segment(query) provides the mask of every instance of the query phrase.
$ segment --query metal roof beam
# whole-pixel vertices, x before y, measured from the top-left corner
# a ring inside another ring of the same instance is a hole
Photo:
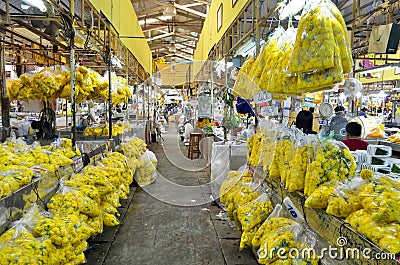
[[[211,3],[205,0],[193,0],[196,2],[203,3],[201,4],[209,5],[210,7]]]
[[[139,20],[146,17],[150,15],[154,15],[154,14],[159,13],[164,10],[163,9],[163,8],[159,6],[155,8],[154,8],[141,12],[137,14],[138,20]]]
[[[186,7],[183,5],[182,5],[175,3],[174,6],[178,9],[180,9],[190,13],[196,15],[205,19],[207,16],[207,14],[203,13],[193,9]]]
[[[143,28],[143,32],[146,32],[156,30],[162,29],[168,27],[168,25],[165,25],[161,26],[156,26],[145,28]]]
[[[168,37],[172,35],[174,35],[174,33],[167,33],[163,34],[152,37],[148,39],[146,40],[148,41],[152,41],[163,38]]]

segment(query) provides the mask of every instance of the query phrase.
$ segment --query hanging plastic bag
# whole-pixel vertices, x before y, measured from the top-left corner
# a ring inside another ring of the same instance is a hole
[[[56,79],[55,75],[51,69],[47,68],[46,68],[41,71],[33,76],[32,82],[33,94],[37,96],[37,97],[46,101],[49,101],[55,98],[60,88],[61,84],[60,80]]]
[[[249,56],[240,70],[235,83],[232,93],[241,97],[246,98],[251,98],[251,94],[253,94],[248,91],[247,83],[250,79],[249,74],[252,68],[255,61],[254,57]]]
[[[322,5],[323,1],[321,0],[315,0],[317,1],[312,1],[304,8],[303,13],[299,22],[295,45],[292,57],[289,66],[289,70],[292,74],[297,73],[302,73],[316,71],[320,71],[335,67],[334,50],[332,47],[336,47],[336,42],[332,28],[332,24],[331,20],[334,18],[330,12]]]
[[[340,55],[338,46],[333,46],[334,53],[333,58],[334,62],[334,66],[329,68],[314,72],[308,73],[303,73],[299,74],[297,87],[299,91],[306,92],[316,92],[333,88],[337,84],[343,82],[343,72],[342,65],[340,59]]]

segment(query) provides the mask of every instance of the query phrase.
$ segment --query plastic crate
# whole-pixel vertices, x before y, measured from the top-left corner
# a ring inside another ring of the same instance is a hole
[[[390,157],[392,154],[392,148],[390,146],[380,145],[370,145],[372,144],[368,145],[367,150],[368,154],[375,157]],[[383,150],[388,152],[387,153],[386,155],[376,155],[375,153],[378,148]]]
[[[376,166],[365,163],[361,164],[361,169],[369,169],[375,172],[378,172],[380,170],[386,171],[388,172],[383,174],[392,174],[390,173],[391,171],[391,167],[389,166]]]
[[[351,151],[352,154],[355,159],[357,164],[361,163],[365,163],[367,162],[367,158],[368,154],[367,151],[363,150],[358,150],[354,151]]]
[[[385,157],[377,156],[368,155],[367,158],[366,163],[370,165],[375,167],[380,168],[388,167],[389,165],[389,157]],[[383,160],[383,164],[381,165],[377,165],[372,163],[373,158],[377,158],[378,159]]]

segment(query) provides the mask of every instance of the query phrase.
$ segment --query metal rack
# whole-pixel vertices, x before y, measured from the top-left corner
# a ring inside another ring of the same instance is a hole
[[[23,67],[30,65],[42,65],[46,66],[67,64],[71,66],[71,73],[75,73],[74,66],[76,61],[88,67],[101,71],[110,70],[109,62],[112,55],[124,63],[124,69],[116,69],[117,74],[126,77],[131,84],[137,83],[146,80],[149,76],[132,53],[121,41],[117,31],[103,14],[97,11],[88,0],[46,0],[46,12],[31,8],[26,11],[21,8],[22,0],[0,0],[0,12],[2,16],[0,20],[1,37],[0,42],[2,83],[1,87],[3,131],[3,141],[9,134],[9,102],[5,88],[5,73],[4,66],[7,61],[16,66],[17,74],[21,75]],[[75,111],[75,95],[74,74],[71,74],[71,98],[73,114],[72,138],[75,145],[75,130],[76,126]],[[111,110],[111,95],[109,97],[109,110]]]

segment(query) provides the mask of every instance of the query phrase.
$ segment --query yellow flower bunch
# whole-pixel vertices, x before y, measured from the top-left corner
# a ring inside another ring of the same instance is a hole
[[[32,79],[32,94],[35,95],[36,99],[42,99],[48,101],[57,97],[57,93],[59,92],[61,84],[62,84],[62,78],[56,76],[56,74],[51,70],[47,68],[40,72],[35,74]]]
[[[314,92],[330,88],[335,84],[342,81],[343,77],[343,73],[350,73],[352,69],[353,64],[346,25],[342,15],[335,5],[327,1],[322,1],[310,8],[302,17],[300,21],[293,53],[290,59],[289,70],[292,74],[299,74],[298,83],[298,90],[305,92]]]
[[[109,129],[108,125],[103,126],[95,125],[94,126],[88,127],[86,127],[84,132],[83,135],[86,136],[108,136],[109,134]],[[112,126],[112,136],[123,135],[124,133],[124,123],[120,122],[119,122]]]
[[[236,214],[238,205],[247,203],[255,199],[259,196],[259,193],[250,188],[250,183],[243,182],[241,179],[243,176],[242,172],[232,171],[228,177],[228,179],[222,183],[220,190],[220,202],[226,205],[228,213],[228,217],[232,220],[237,220],[237,225],[240,226],[240,223],[238,219]],[[248,176],[243,178],[248,179]]]
[[[101,98],[103,94],[104,95],[107,95],[108,93],[109,85],[108,81],[97,72],[92,70],[89,70],[89,76],[91,80],[93,88],[93,90],[88,97],[88,99],[94,99]]]
[[[372,220],[378,223],[387,223],[396,222],[400,221],[400,191],[386,184],[371,183],[363,187],[362,187],[358,196],[364,209],[370,213],[371,213]]]
[[[137,182],[140,186],[145,186],[149,185],[155,181],[155,173],[157,165],[157,161],[153,153],[147,151],[139,158],[138,162],[138,166],[137,166],[135,178]]]
[[[297,222],[292,219],[290,219],[282,217],[273,217],[264,221],[263,223],[258,229],[252,240],[252,246],[256,248],[260,247],[261,242],[264,242],[266,238],[270,232],[282,227],[290,226],[296,224],[296,223]]]
[[[297,87],[297,76],[289,75],[288,68],[289,63],[289,59],[293,51],[293,44],[290,42],[285,42],[281,47],[277,47],[276,41],[272,40],[270,45],[265,48],[268,53],[268,58],[264,67],[263,72],[259,80],[258,85],[260,89],[265,90],[273,94],[281,94],[300,95],[301,93]]]
[[[251,243],[259,226],[258,224],[257,226],[247,231],[243,231],[241,235],[240,245],[240,249],[248,248],[251,247]]]
[[[139,163],[138,159],[143,155],[146,150],[146,145],[144,141],[138,138],[133,138],[133,139],[126,143],[124,143],[120,146],[119,151],[119,152],[123,153],[126,157],[126,161],[130,169],[134,174],[136,170],[139,164]]]
[[[341,183],[335,180],[331,180],[333,181],[326,182],[321,185],[309,196],[307,198],[305,202],[305,206],[308,208],[317,208],[324,209],[328,207],[328,205],[330,197],[334,195],[335,190],[338,186]]]
[[[53,212],[67,214],[74,214],[78,212],[89,216],[90,217],[99,217],[100,213],[99,205],[93,200],[88,197],[78,190],[72,190],[65,193],[58,193],[51,198],[48,204],[48,208],[50,212]]]
[[[11,101],[12,100],[16,100],[18,99],[26,101],[34,100],[36,96],[32,94],[32,84],[31,79],[28,75],[24,74],[22,74],[19,79],[11,80],[7,80],[6,83],[7,94]]]
[[[305,183],[305,178],[308,166],[312,159],[314,155],[314,146],[308,145],[303,145],[305,146],[298,147],[295,152],[293,161],[289,176],[286,182],[286,188],[290,191],[304,191]]]
[[[289,226],[284,228],[276,229],[271,231],[265,235],[260,245],[258,261],[261,264],[270,264],[278,260],[277,252],[269,251],[273,248],[277,249],[284,249],[287,251],[292,248],[295,248],[296,246],[294,233],[291,230]]]
[[[247,203],[239,205],[237,210],[238,218],[241,224],[242,231],[249,231],[255,227],[263,222],[269,215],[273,209],[272,204],[266,194],[262,194],[256,199]]]
[[[289,65],[291,73],[300,73],[326,69],[334,67],[334,50],[331,48],[336,46],[335,38],[333,32],[331,24],[332,24],[331,20],[333,19],[330,14],[326,12],[322,6],[316,6],[311,9],[302,16],[299,23],[293,54]]]
[[[113,72],[112,77],[112,90],[111,88],[112,96],[112,102],[115,106],[116,105],[123,103],[128,103],[129,98],[131,98],[131,91],[128,86],[128,80],[122,77],[118,76],[116,76]],[[108,100],[109,96],[108,89],[104,89],[100,94],[102,98]]]
[[[396,254],[400,252],[400,225],[396,223],[385,225],[381,225],[373,221],[370,213],[364,209],[362,209],[351,214],[347,217],[346,222],[350,223],[352,227],[362,234],[366,235],[369,238],[374,242],[378,244],[383,249]]]
[[[4,265],[19,264],[44,264],[55,265],[64,263],[60,255],[61,254],[51,242],[49,239],[36,239],[16,239],[0,247],[0,253],[1,257],[0,264]]]
[[[303,73],[299,74],[297,81],[297,87],[299,91],[306,92],[316,92],[333,88],[333,86],[343,80],[343,72],[340,60],[339,48],[337,46],[333,46],[334,54],[334,61],[335,63],[333,67],[315,72],[309,73]]]
[[[75,156],[80,156],[81,154],[79,149],[77,148],[75,149],[75,153],[72,149],[72,140],[67,138],[61,138],[60,141],[60,145],[50,144],[52,145],[48,145],[41,147],[45,150],[47,150],[64,156],[68,158],[72,158]]]
[[[244,173],[240,171],[229,171],[228,174],[227,179],[221,184],[220,191],[220,202],[226,205],[230,202],[232,194],[232,193],[237,192],[231,189],[236,188],[238,188],[238,182],[250,183],[252,180],[252,175],[247,171]]]
[[[16,191],[23,186],[30,183],[34,174],[34,173],[31,169],[24,166],[9,165],[5,166],[0,165],[0,198],[7,196]]]
[[[255,167],[260,165],[261,143],[263,136],[262,131],[261,133],[260,129],[258,132],[251,137],[247,139],[247,151],[248,163],[253,166],[255,166]]]
[[[295,150],[294,149],[294,141],[289,139],[280,139],[276,141],[276,145],[274,157],[270,167],[270,178],[280,178],[282,183],[286,185],[286,181],[289,179],[291,172],[291,162],[292,162]]]
[[[328,143],[318,148],[317,149],[315,159],[309,166],[306,174],[304,194],[309,196],[322,184],[331,180],[337,180],[342,182],[346,179],[353,178],[356,172],[356,166],[354,158],[350,152],[346,149],[341,150],[332,143]]]

